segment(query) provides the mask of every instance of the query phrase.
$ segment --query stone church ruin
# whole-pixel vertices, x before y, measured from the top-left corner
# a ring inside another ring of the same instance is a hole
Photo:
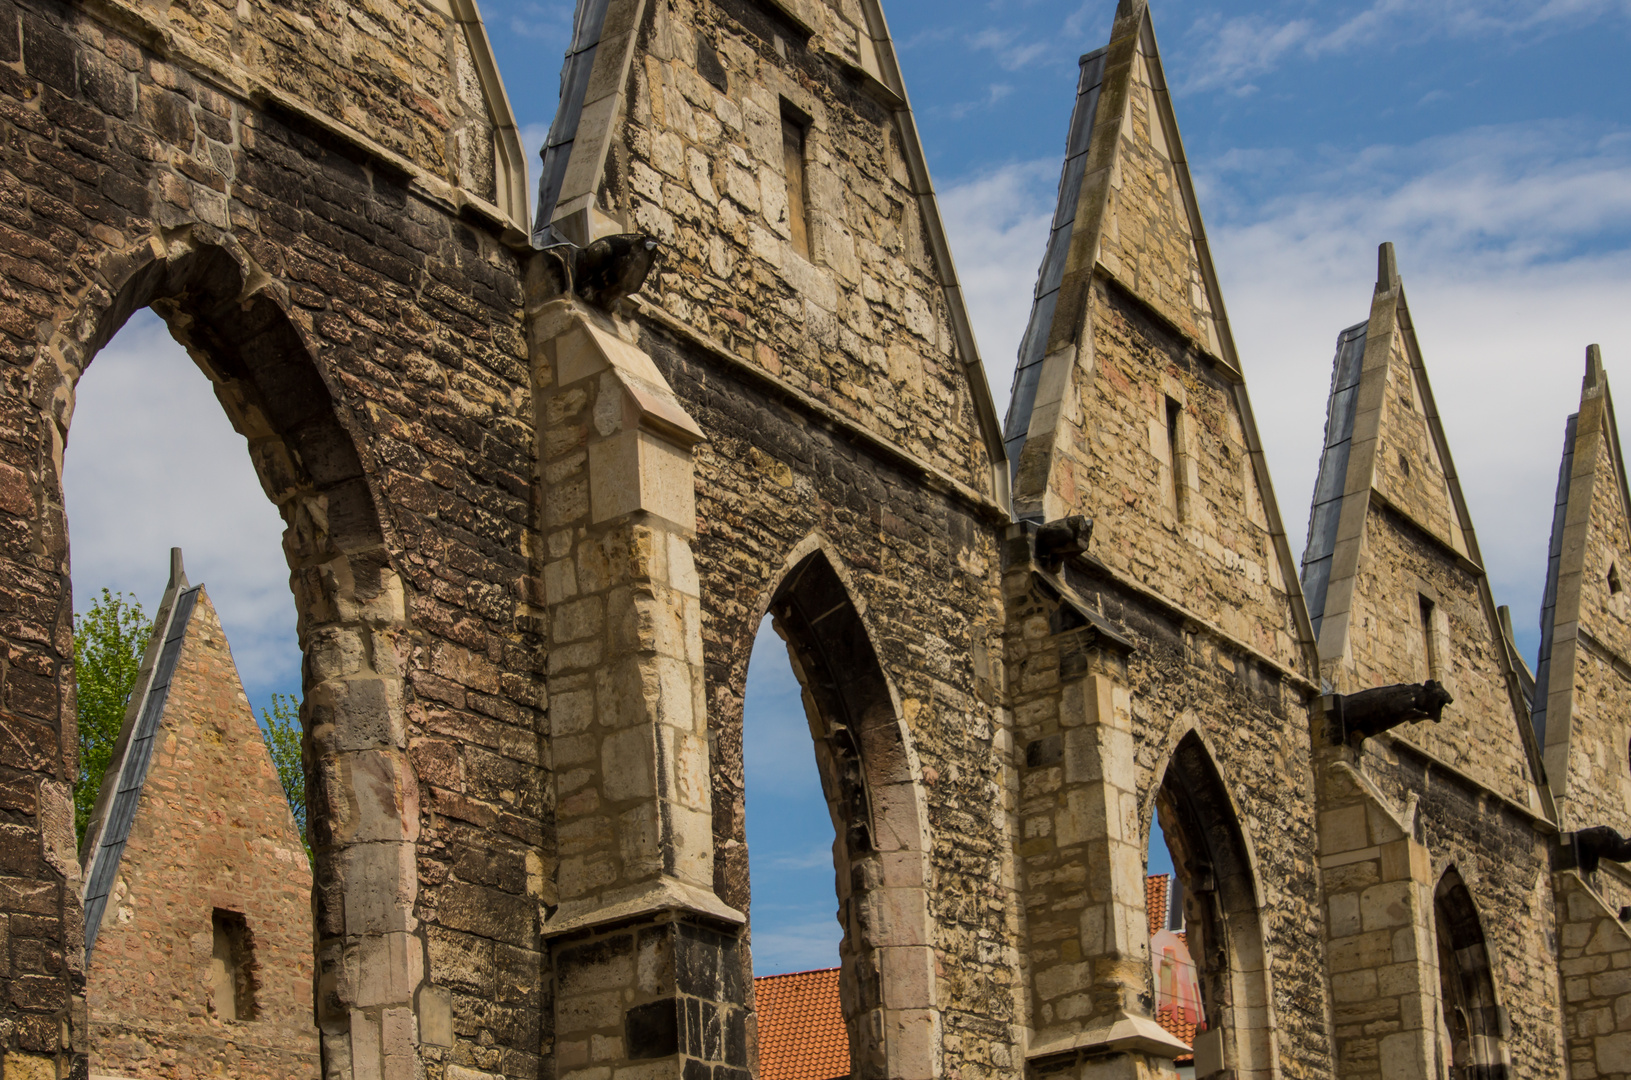
[[[580,0],[559,111],[543,157],[536,222],[514,120],[473,2],[0,0],[0,627],[1,1049],[6,1080],[87,1075],[89,931],[68,785],[76,774],[68,539],[60,482],[77,378],[133,311],[157,311],[209,379],[281,514],[300,631],[311,844],[311,997],[322,1075],[333,1080],[745,1080],[757,1067],[741,746],[743,683],[756,626],[773,616],[799,676],[834,830],[843,1009],[854,1077],[1159,1077],[1190,1052],[1199,1077],[1631,1077],[1631,883],[1614,840],[1631,832],[1628,487],[1603,363],[1592,351],[1560,472],[1538,667],[1528,668],[1491,593],[1391,247],[1383,247],[1368,316],[1340,334],[1307,552],[1289,550],[1144,0],[1121,0],[1108,47],[1083,58],[1055,216],[1007,417],[990,394],[879,0]],[[1156,1023],[1144,876],[1152,820],[1171,844],[1204,1019],[1190,1048]]]

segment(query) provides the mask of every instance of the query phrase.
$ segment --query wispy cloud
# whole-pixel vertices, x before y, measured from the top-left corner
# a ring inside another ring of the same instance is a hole
[[[1322,18],[1310,17],[1307,3],[1282,3],[1279,15],[1259,13],[1229,17],[1213,11],[1200,16],[1185,30],[1184,39],[1195,52],[1181,86],[1184,91],[1227,90],[1241,95],[1257,89],[1252,79],[1272,71],[1296,55],[1310,60],[1394,41],[1409,44],[1437,38],[1546,36],[1606,18],[1631,16],[1631,2],[1624,0],[1372,0],[1367,3],[1324,6]]]

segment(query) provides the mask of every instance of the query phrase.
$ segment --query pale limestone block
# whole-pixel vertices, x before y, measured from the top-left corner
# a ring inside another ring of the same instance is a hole
[[[931,943],[928,912],[927,894],[925,890],[909,888],[882,888],[874,890],[873,897],[876,901],[879,920],[878,944],[895,946],[926,945]]]
[[[418,939],[403,932],[359,938],[346,953],[345,968],[352,981],[352,990],[349,999],[354,1006],[360,1008],[409,1002],[423,979],[423,948]]]
[[[1616,920],[1603,919],[1599,923],[1596,931],[1584,950],[1589,955],[1593,955],[1631,950],[1631,934]]]
[[[657,733],[664,746],[672,775],[672,787],[669,797],[678,804],[695,811],[706,811],[710,805],[709,753],[705,735],[693,732],[687,733],[664,728]]]
[[[417,1062],[417,1036],[415,1015],[411,1007],[386,1008],[382,1014],[383,1080],[414,1080]]]
[[[1423,1035],[1415,1031],[1406,1031],[1385,1036],[1379,1040],[1379,1058],[1382,1075],[1389,1080],[1434,1080],[1429,1066],[1428,1052]]]
[[[1065,804],[1056,812],[1054,833],[1061,848],[1105,837],[1107,829],[1107,810],[1102,792],[1073,790],[1065,792]]]
[[[882,867],[882,881],[885,887],[923,887],[927,884],[926,873],[926,861],[921,851],[907,850],[898,850],[883,853],[880,860]]]
[[[684,660],[670,656],[658,655],[647,660],[647,684],[657,695],[651,702],[651,714],[661,723],[677,731],[687,733],[696,732],[699,727],[694,705],[693,683],[700,678],[700,673]]]
[[[713,851],[712,816],[707,808],[696,809],[670,804],[667,809],[668,834],[666,840],[674,876],[711,893],[713,877]]]
[[[872,791],[873,822],[875,829],[875,845],[881,852],[922,851],[926,846],[918,811],[915,785],[909,783],[882,785]]]
[[[1331,938],[1339,938],[1358,933],[1361,929],[1360,906],[1359,895],[1352,893],[1343,893],[1330,896],[1328,900],[1328,928]]]
[[[368,1013],[354,1008],[350,1014],[349,1030],[353,1080],[383,1080],[383,1058],[378,1021]]]
[[[642,510],[669,522],[688,533],[696,528],[694,473],[690,452],[644,430],[624,432],[590,445],[590,520],[596,524]]]
[[[453,1028],[451,992],[445,988],[427,986],[420,990],[418,998],[418,1017],[420,1037],[423,1044],[433,1046],[451,1047],[455,1041]]]
[[[600,752],[603,790],[607,798],[613,801],[650,798],[656,794],[654,786],[653,732],[647,728],[637,726],[611,733],[602,740]]]
[[[1408,881],[1390,881],[1368,888],[1360,894],[1360,911],[1363,928],[1368,931],[1394,927],[1413,923],[1411,899],[1412,884]]]
[[[939,1012],[931,1010],[892,1010],[887,1014],[889,1027],[886,1044],[889,1050],[890,1076],[895,1080],[933,1080],[937,1075],[936,1064],[940,1039]]]
[[[347,844],[386,841],[416,841],[420,830],[419,785],[405,754],[393,749],[341,753],[331,763],[331,773],[346,794],[345,800],[331,800],[331,825],[337,842]]]
[[[588,855],[561,859],[557,872],[557,885],[560,898],[564,901],[584,896],[613,883],[618,876],[614,857],[607,852],[595,852]]]
[[[1093,966],[1091,962],[1061,963],[1037,970],[1033,977],[1033,983],[1038,997],[1047,1000],[1056,999],[1091,988]]]
[[[579,734],[589,729],[595,720],[595,703],[593,693],[587,690],[557,692],[552,701],[549,714],[552,737]]]
[[[888,947],[878,949],[884,1006],[891,1009],[929,1009],[935,1005],[935,966],[933,950],[921,947]]]
[[[1364,805],[1354,805],[1324,812],[1319,817],[1320,850],[1322,854],[1333,854],[1367,847],[1370,843],[1366,809]]]
[[[344,908],[347,935],[362,935],[414,930],[416,922],[411,913],[417,890],[417,868],[413,843],[364,843],[348,845],[338,855],[345,887]]]

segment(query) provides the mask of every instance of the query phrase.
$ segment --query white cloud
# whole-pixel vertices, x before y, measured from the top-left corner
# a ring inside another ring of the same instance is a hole
[[[976,328],[986,373],[1000,413],[1005,412],[1020,342],[1027,319],[1058,196],[1060,162],[1034,161],[1010,164],[950,186],[941,193],[939,202],[970,316]]]
[[[836,901],[830,897],[822,904],[806,905],[798,909],[785,911],[753,904],[752,950],[754,975],[759,976],[829,968],[839,965],[839,950],[843,934],[834,914]]]
[[[155,613],[167,576],[169,547],[183,547],[190,581],[204,584],[222,619],[235,660],[253,701],[272,690],[300,692],[300,663],[288,569],[281,547],[283,522],[259,484],[242,437],[233,431],[207,380],[154,314],[143,310],[96,357],[81,380],[66,453],[64,485],[69,524],[76,611],[84,611],[104,587],[138,595],[150,616]]]
[[[1312,59],[1382,43],[1417,44],[1426,39],[1516,36],[1544,36],[1612,17],[1631,15],[1631,3],[1626,0],[1376,0],[1362,5],[1327,6],[1323,23],[1307,16],[1291,17],[1259,14],[1225,17],[1216,13],[1202,14],[1184,33],[1204,53],[1186,64],[1189,75],[1182,84],[1185,91],[1226,88],[1236,93],[1248,93],[1255,89],[1250,79],[1273,70],[1292,54]],[[1298,3],[1293,6],[1300,14],[1309,11],[1309,5]]]
[[[1393,240],[1433,387],[1499,603],[1509,603],[1530,656],[1564,420],[1577,406],[1585,345],[1601,342],[1611,378],[1631,379],[1631,132],[1552,122],[1480,129],[1410,145],[1373,147],[1355,154],[1315,159],[1284,149],[1233,152],[1200,178],[1212,246],[1294,554],[1300,556],[1320,446],[1336,334],[1368,314],[1378,242]],[[1004,407],[1054,197],[1038,177],[1057,174],[1057,162],[1034,162],[949,185],[940,200],[960,267],[975,324],[1000,407]]]

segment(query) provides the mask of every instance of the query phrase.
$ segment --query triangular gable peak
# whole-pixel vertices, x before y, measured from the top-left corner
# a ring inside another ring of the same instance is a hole
[[[1627,747],[1631,745],[1631,574],[1631,524],[1626,474],[1607,377],[1598,346],[1589,347],[1579,412],[1568,419],[1549,554],[1534,714],[1535,729],[1559,805],[1560,823],[1568,830],[1605,824],[1631,834],[1631,775],[1625,767]]]
[[[1537,748],[1530,734],[1519,672],[1507,646],[1431,389],[1390,244],[1383,244],[1370,319],[1339,334],[1319,479],[1315,488],[1302,582],[1318,632],[1321,675],[1338,694],[1398,683],[1438,680],[1456,697],[1440,724],[1415,724],[1394,734],[1521,805],[1542,810]]]
[[[1214,621],[1282,663],[1313,673],[1313,641],[1222,302],[1148,10],[1142,0],[1123,0],[1107,48],[1083,57],[1056,214],[1019,360],[1006,430],[1017,517],[1046,521],[1084,512],[1095,520],[1095,552],[1106,564]]]
[[[695,0],[579,0],[557,116],[546,143],[534,244],[587,243],[607,234],[641,231],[665,243],[665,261],[640,300],[650,315],[675,324],[831,407],[999,502],[1007,500],[1008,478],[1001,432],[892,43],[878,0],[773,0],[725,9]]]

